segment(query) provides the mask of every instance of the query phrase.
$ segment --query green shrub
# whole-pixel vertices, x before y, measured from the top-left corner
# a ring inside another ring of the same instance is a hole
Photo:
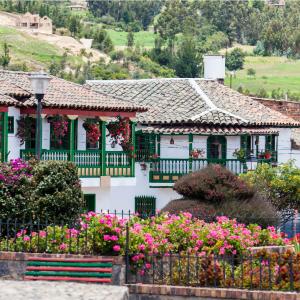
[[[42,219],[48,218],[49,222],[54,220],[62,222],[74,219],[82,212],[84,206],[80,183],[77,172],[77,169],[74,164],[70,162],[52,161],[45,162],[41,162],[34,167],[33,172],[33,176],[32,180],[33,192],[31,198],[32,209],[35,215]]]

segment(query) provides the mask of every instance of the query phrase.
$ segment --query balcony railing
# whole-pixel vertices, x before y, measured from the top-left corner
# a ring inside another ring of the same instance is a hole
[[[204,168],[209,164],[219,164],[224,165],[227,169],[236,174],[239,174],[247,172],[247,165],[245,161],[241,161],[236,159],[158,159],[151,162],[150,165],[150,182],[161,182],[172,183],[178,180],[182,176],[187,174],[193,172],[200,170]]]
[[[133,176],[134,172],[131,164],[132,160],[128,153],[124,152],[110,151],[105,152],[105,158],[102,163],[102,155],[100,151],[94,150],[77,150],[73,151],[65,150],[42,150],[41,155],[41,160],[46,161],[52,160],[55,161],[72,161],[76,165],[78,169],[78,173],[80,177],[95,177],[104,176],[108,175],[114,177],[129,177]],[[21,158],[27,160],[31,159],[34,155],[34,150],[21,150]]]

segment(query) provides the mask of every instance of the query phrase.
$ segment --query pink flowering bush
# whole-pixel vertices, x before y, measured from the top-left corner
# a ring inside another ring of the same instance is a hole
[[[145,220],[135,215],[130,220],[107,214],[97,214],[90,212],[82,215],[77,225],[73,228],[58,226],[53,227],[49,226],[38,232],[36,231],[29,232],[25,230],[17,233],[16,244],[13,239],[9,241],[9,250],[18,250],[25,249],[33,252],[70,253],[88,253],[101,254],[124,255],[126,243],[126,229],[127,223],[129,230],[129,250],[132,255],[131,260],[138,266],[145,264],[145,257],[152,254],[165,255],[172,253],[187,253],[199,256],[204,256],[213,254],[224,255],[236,255],[247,252],[248,247],[268,245],[284,245],[290,242],[276,232],[273,226],[263,230],[259,225],[248,225],[240,224],[235,220],[231,220],[226,217],[219,217],[216,222],[206,223],[202,220],[192,218],[191,214],[185,213],[178,215],[161,214]],[[0,245],[0,249],[4,250],[6,246],[5,239]]]

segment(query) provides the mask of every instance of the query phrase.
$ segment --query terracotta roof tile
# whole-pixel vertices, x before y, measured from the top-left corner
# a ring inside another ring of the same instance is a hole
[[[19,105],[19,101],[18,101],[11,97],[7,95],[1,94],[0,92],[0,107],[1,105],[8,106],[14,106]]]
[[[171,79],[119,80],[104,81],[100,80],[88,81],[87,84],[94,90],[100,91],[110,95],[115,95],[121,97],[131,103],[149,106],[149,111],[138,116],[138,121],[145,124],[168,123],[190,123],[221,124],[232,124],[257,125],[261,126],[265,125],[278,126],[300,126],[298,122],[266,107],[249,97],[243,95],[223,85],[211,80],[195,79],[181,79],[175,78]]]
[[[230,135],[253,134],[277,134],[280,132],[274,128],[262,128],[235,126],[226,125],[228,126],[204,125],[172,125],[174,126],[168,125],[154,125],[152,126],[148,126],[140,128],[143,131],[141,132],[150,133],[179,134],[189,133],[198,134],[208,134],[217,135],[222,134]]]
[[[69,108],[95,110],[124,111],[144,111],[147,109],[136,104],[127,102],[115,96],[107,95],[99,92],[93,91],[81,85],[52,76],[52,79],[44,98],[43,102],[44,106],[63,108]],[[20,72],[0,71],[0,80],[6,83],[11,88],[15,86],[15,93],[21,89],[26,91],[32,94],[31,86],[28,77],[31,73]],[[32,97],[23,103],[29,107],[35,105],[35,99]],[[0,86],[0,93],[1,91],[1,84]]]

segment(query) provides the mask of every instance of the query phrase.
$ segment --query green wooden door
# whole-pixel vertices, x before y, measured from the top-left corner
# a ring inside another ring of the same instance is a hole
[[[207,158],[213,160],[225,160],[226,158],[226,138],[223,136],[209,136],[207,140]]]
[[[84,198],[86,205],[87,212],[88,211],[95,211],[96,209],[96,195],[94,194],[84,194]]]
[[[156,198],[153,196],[136,196],[135,199],[135,212],[139,214],[142,217],[147,217],[155,215],[156,205]]]

